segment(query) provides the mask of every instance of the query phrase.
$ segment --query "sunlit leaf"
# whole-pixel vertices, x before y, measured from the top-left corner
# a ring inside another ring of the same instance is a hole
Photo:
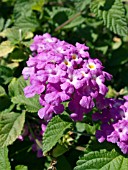
[[[0,146],[0,169],[3,170],[11,170],[11,169],[8,157],[8,151],[7,147],[3,147],[1,148]]]
[[[116,34],[120,35],[121,36],[126,36],[128,33],[128,28],[127,21],[125,15],[125,9],[122,2],[120,1],[122,0],[113,0],[109,1],[101,0],[96,0],[92,2],[90,7],[92,12],[99,18],[103,20],[105,26],[115,33]]]
[[[28,167],[23,165],[19,165],[15,167],[15,170],[28,170]]]
[[[38,112],[39,108],[40,110],[42,106],[39,104],[39,97],[40,96],[36,95],[32,98],[27,98],[23,95],[19,95],[17,96],[16,96],[12,98],[12,102],[19,105],[24,105],[27,111],[30,112]]]
[[[45,154],[49,151],[56,145],[58,141],[63,135],[65,130],[66,130],[71,127],[72,123],[72,122],[67,115],[61,115],[59,116],[60,115],[53,117],[51,121],[49,122],[43,137],[43,153]]]
[[[77,161],[77,166],[73,169],[76,170],[115,170],[113,169],[122,170],[126,170],[128,166],[128,159],[124,157],[114,150],[110,151],[105,150],[102,150],[98,151],[94,151],[84,155],[84,157],[80,158],[81,159]]]
[[[13,112],[9,112],[11,113],[1,114],[0,115],[0,147],[8,146],[9,145],[13,143],[21,133],[21,131],[22,131],[25,119],[25,112],[24,112],[21,114]]]
[[[16,46],[12,45],[10,41],[5,41],[1,43],[0,46],[0,57],[6,56],[7,55],[13,51],[15,47]]]

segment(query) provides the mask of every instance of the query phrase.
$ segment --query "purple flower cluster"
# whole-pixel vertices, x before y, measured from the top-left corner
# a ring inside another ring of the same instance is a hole
[[[38,117],[47,123],[43,124],[40,136],[36,135],[39,141],[41,141],[43,133],[49,120],[56,114],[61,114],[64,110],[64,102],[68,102],[68,108],[70,112],[70,117],[75,121],[80,121],[83,119],[83,115],[91,111],[95,106],[99,111],[93,114],[93,120],[101,120],[101,125],[100,130],[97,130],[96,135],[99,142],[102,142],[106,140],[109,142],[116,143],[124,154],[128,154],[128,96],[125,96],[123,100],[117,99],[105,98],[106,94],[108,90],[104,83],[106,79],[110,81],[112,77],[108,72],[103,71],[103,67],[101,62],[97,59],[91,59],[88,50],[90,49],[83,44],[78,43],[77,42],[75,46],[51,36],[51,35],[47,33],[41,36],[35,36],[34,41],[30,48],[32,52],[32,55],[27,62],[27,67],[24,68],[22,72],[25,80],[29,79],[31,84],[24,88],[24,92],[27,98],[32,97],[36,94],[40,95],[39,96],[39,101],[42,107],[38,112]],[[31,139],[30,140],[34,142],[32,149],[37,151],[38,156],[42,156],[42,152],[33,138],[29,135]],[[22,140],[23,135],[18,137]]]
[[[51,119],[54,114],[61,114],[64,110],[63,102],[69,101],[68,107],[71,113],[70,115],[72,119],[76,121],[83,119],[83,114],[90,112],[95,105],[94,100],[101,96],[105,96],[108,90],[104,83],[105,79],[110,80],[112,76],[103,70],[102,63],[97,59],[91,59],[88,50],[90,49],[83,44],[78,43],[74,46],[64,41],[61,41],[47,33],[43,34],[45,35],[39,36],[35,36],[34,41],[30,48],[32,52],[32,55],[27,62],[27,66],[23,70],[23,75],[26,80],[29,78],[31,84],[25,88],[24,91],[26,97],[32,97],[36,94],[40,95],[39,100],[41,105],[43,106],[38,112],[39,117],[47,121]]]
[[[108,142],[117,143],[118,146],[124,154],[128,154],[128,96],[126,96],[125,95],[124,100],[114,99],[105,98],[101,97],[98,99],[97,100],[97,107],[99,110],[99,112],[95,113],[93,116],[93,120],[101,120],[102,124],[101,125],[101,129],[96,131],[96,137],[97,137],[99,142],[103,142],[103,141],[107,140]]]

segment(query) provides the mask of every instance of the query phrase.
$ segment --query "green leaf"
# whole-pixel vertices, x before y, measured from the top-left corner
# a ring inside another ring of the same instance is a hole
[[[75,7],[77,11],[83,11],[85,9],[87,5],[91,3],[91,0],[84,0],[80,1],[82,0],[77,0],[73,3],[75,3]]]
[[[84,22],[85,20],[85,18],[81,16],[79,16],[74,19],[72,20],[74,21],[72,21],[68,24],[63,27],[66,29],[68,29],[73,27],[78,26]],[[72,15],[69,19],[73,17]]]
[[[78,122],[76,124],[77,131],[80,132],[84,132],[85,131],[89,134],[90,134],[94,135],[96,130],[96,125],[90,126],[92,125],[90,125],[86,123]]]
[[[0,97],[7,95],[6,94],[5,90],[1,85],[0,87]]]
[[[63,145],[57,144],[56,146],[52,151],[51,155],[55,158],[60,156],[61,155],[62,155],[69,150],[68,148]]]
[[[45,0],[35,0],[35,2],[32,6],[32,9],[37,11],[42,12],[43,7]]]
[[[25,112],[24,112],[21,114],[13,112],[11,112],[7,114],[0,114],[0,147],[8,146],[9,145],[13,143],[21,133],[21,131],[22,131],[25,119]]]
[[[12,52],[14,50],[15,46],[10,43],[12,42],[9,41],[5,41],[1,43],[0,46],[0,57],[5,56]]]
[[[66,159],[67,157],[63,155],[62,155],[58,157],[57,160],[57,165],[56,166],[57,170],[72,170],[71,163],[70,161]],[[74,159],[74,154],[73,157]]]
[[[0,36],[4,37],[3,38],[7,37],[8,39],[12,44],[16,44],[21,43],[22,40],[26,40],[32,38],[33,37],[33,33],[30,31],[23,30],[20,28],[13,27],[5,29],[1,32],[0,31]]]
[[[21,77],[17,79],[15,78],[13,78],[8,87],[9,93],[9,94],[11,97],[20,95],[24,95],[23,89],[27,86],[27,83],[22,76]]]
[[[32,14],[32,10],[35,10],[41,12],[43,8],[43,6],[45,2],[45,0],[27,0],[29,1],[23,0],[17,0],[14,6],[14,10],[13,12],[14,16],[16,19],[20,17],[25,14],[27,15],[25,16],[31,16]]]
[[[14,6],[14,10],[13,13],[16,20],[18,18],[25,14],[27,15],[25,16],[30,16],[32,12],[32,9],[31,9],[33,2],[33,0],[29,1],[31,0],[28,1],[24,0],[17,0]]]
[[[64,7],[58,7],[54,6],[53,5],[52,10],[50,10],[47,8],[45,9],[49,15],[51,19],[52,18],[53,20],[54,16],[55,18],[57,14],[58,15],[60,16],[60,13],[67,14],[71,15],[72,13],[72,9]]]
[[[14,27],[9,28],[5,29],[1,32],[0,31],[0,36],[4,37],[3,38],[7,37],[10,42],[11,40],[11,43],[15,44],[19,43],[20,39],[20,31]]]
[[[59,140],[63,135],[65,131],[66,130],[71,127],[72,123],[71,119],[68,119],[70,118],[66,115],[58,115],[54,117],[53,117],[51,121],[48,124],[45,132],[43,138],[43,153],[46,154],[56,145]]]
[[[0,111],[1,111],[9,107],[11,103],[11,102],[5,91],[5,90],[1,85],[0,88]]]
[[[8,67],[1,65],[0,68],[0,84],[6,84],[10,82],[13,76],[13,74],[12,70]]]
[[[117,94],[116,90],[114,89],[110,86],[108,86],[108,91],[106,97],[109,98],[114,98]]]
[[[26,56],[23,50],[17,48],[13,51],[14,52],[9,55],[9,59],[14,62],[20,62],[25,60],[25,58],[26,60],[28,56]]]
[[[39,22],[35,15],[34,14],[33,12],[31,16],[27,16],[25,15],[18,18],[15,22],[15,27],[18,29],[20,29],[24,31],[31,31],[29,32],[33,31],[32,32],[36,30],[39,26]]]
[[[122,2],[120,1],[122,0],[113,0],[109,1],[101,0],[96,0],[92,2],[90,6],[91,11],[100,19],[102,19],[104,23],[104,25],[116,34],[120,35],[121,36],[126,36],[128,33],[128,29],[125,13],[125,9]]]
[[[10,163],[8,157],[8,151],[7,147],[3,147],[2,149],[0,146],[0,170],[11,170]]]
[[[4,25],[4,21],[5,21],[3,17],[0,17],[0,31],[3,29]]]
[[[69,8],[60,7],[56,8],[54,7],[53,6],[52,11],[53,12],[49,11],[48,12],[50,16],[50,18],[53,18],[53,21],[59,25],[63,24],[63,23],[68,21],[69,19],[70,21],[70,22],[66,24],[63,28],[68,29],[79,25],[85,21],[85,18],[81,16],[81,14],[80,13],[76,14],[76,11]],[[61,21],[60,19],[61,17]]]
[[[11,104],[10,98],[6,95],[2,96],[0,98],[0,111],[4,111],[2,110],[8,109],[8,108]]]
[[[30,39],[35,35],[31,32],[25,32],[23,36],[23,39],[28,40],[26,39]]]
[[[23,165],[19,165],[15,167],[15,170],[28,170],[28,167]]]
[[[84,169],[89,170],[127,170],[128,164],[128,159],[124,157],[114,150],[110,151],[105,150],[103,149],[104,150],[90,152],[90,153],[85,154],[84,157],[80,158],[81,159],[77,161],[77,166],[73,169],[76,170],[86,170]]]
[[[76,122],[76,128],[78,132],[84,132],[85,130],[85,123],[80,122]]]
[[[37,111],[43,107],[39,104],[39,97],[40,96],[36,95],[35,96],[31,98],[27,98],[23,95],[20,95],[16,96],[12,98],[12,102],[15,104],[24,105],[27,111],[30,112],[39,112]]]

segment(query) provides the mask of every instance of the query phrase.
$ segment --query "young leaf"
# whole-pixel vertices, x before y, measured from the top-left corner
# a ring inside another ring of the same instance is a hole
[[[34,4],[32,5],[32,9],[36,11],[42,12],[42,9],[45,2],[45,0],[38,0],[34,1]]]
[[[107,28],[108,28],[116,34],[117,34],[121,36],[126,36],[128,32],[128,28],[126,19],[125,14],[125,10],[122,2],[120,1],[122,0],[114,0],[108,1],[100,0],[96,0],[92,2],[90,6],[91,11],[100,19],[102,19]]]
[[[10,164],[8,158],[8,151],[7,147],[3,147],[2,149],[0,146],[0,170],[11,170]]]
[[[105,150],[103,149],[104,150],[90,152],[90,153],[85,154],[84,157],[80,158],[81,159],[77,161],[77,166],[73,169],[76,170],[106,170],[126,170],[128,166],[128,159],[124,157],[114,150],[110,151]]]
[[[45,154],[51,150],[57,143],[59,139],[63,136],[64,131],[71,127],[72,123],[72,122],[67,115],[60,115],[53,117],[51,121],[49,122],[43,137],[43,153]]]
[[[25,112],[24,112],[21,114],[13,112],[6,114],[0,114],[0,147],[8,146],[9,145],[13,143],[21,133],[24,123],[25,119]]]

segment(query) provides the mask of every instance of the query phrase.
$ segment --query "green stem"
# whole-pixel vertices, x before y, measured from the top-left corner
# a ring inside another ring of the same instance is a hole
[[[82,12],[80,12],[76,14],[72,17],[59,26],[54,30],[57,31],[59,30],[69,23],[75,19],[82,14],[80,13]]]

